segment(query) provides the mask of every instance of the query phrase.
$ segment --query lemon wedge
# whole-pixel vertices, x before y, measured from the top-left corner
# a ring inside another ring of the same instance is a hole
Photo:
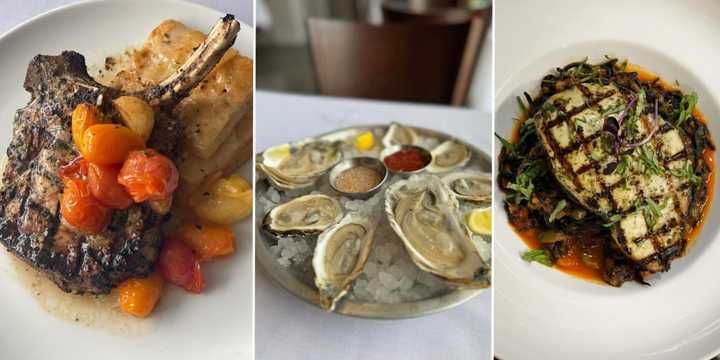
[[[367,131],[357,136],[355,140],[355,146],[358,150],[365,151],[370,149],[373,148],[375,142],[373,133],[369,131]]]
[[[482,235],[492,235],[492,211],[490,207],[482,209],[475,209],[469,212],[466,219],[468,226],[472,232]]]
[[[274,165],[279,163],[288,156],[290,155],[290,151],[291,147],[290,144],[283,144],[281,145],[275,146],[271,148],[267,149],[263,155],[267,163]]]

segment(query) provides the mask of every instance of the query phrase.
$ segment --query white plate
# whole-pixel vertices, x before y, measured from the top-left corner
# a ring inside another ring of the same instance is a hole
[[[541,265],[524,263],[518,254],[527,247],[509,227],[502,201],[504,194],[495,189],[495,353],[502,360],[529,359],[706,359],[720,352],[720,284],[717,280],[717,265],[720,255],[718,199],[716,195],[702,233],[688,256],[673,263],[671,271],[654,277],[651,288],[630,283],[618,288],[589,283]],[[496,133],[508,137],[518,110],[514,98],[525,90],[536,95],[541,77],[554,68],[589,55],[591,61],[601,61],[605,54],[629,59],[671,81],[678,80],[685,91],[697,91],[700,105],[716,140],[720,134],[720,72],[715,65],[720,56],[720,47],[715,45],[720,34],[720,23],[714,20],[720,16],[720,3],[708,1],[683,2],[657,1],[622,2],[618,1],[579,2],[558,0],[539,2],[502,1],[496,8],[497,37],[496,42]],[[502,146],[496,141],[495,156]],[[716,194],[720,184],[715,183]]]
[[[131,337],[117,335],[101,329],[83,327],[54,317],[45,312],[18,281],[4,251],[0,255],[0,293],[3,299],[0,309],[0,350],[0,359],[98,359],[252,359],[252,308],[253,290],[252,221],[246,220],[237,227],[237,253],[230,258],[204,265],[207,289],[203,295],[194,296],[173,288],[165,292],[157,310],[148,321],[149,332]],[[0,147],[4,151],[11,137],[12,121],[16,109],[25,105],[30,96],[22,87],[27,65],[32,57],[38,54],[56,54],[66,49],[73,49],[85,55],[88,64],[99,63],[106,56],[120,53],[128,47],[141,44],[152,29],[164,19],[173,18],[193,27],[207,31],[223,15],[215,10],[183,2],[160,0],[148,1],[132,0],[125,1],[87,2],[59,9],[30,20],[0,37],[0,120]],[[245,56],[253,57],[254,29],[243,24],[235,46]],[[246,164],[241,171],[249,180],[252,176],[252,165]]]

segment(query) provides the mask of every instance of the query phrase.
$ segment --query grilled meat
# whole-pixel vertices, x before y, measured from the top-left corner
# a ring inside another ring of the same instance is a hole
[[[162,83],[137,93],[127,93],[100,85],[88,75],[84,59],[79,53],[67,51],[58,56],[37,55],[29,65],[24,87],[32,96],[30,103],[16,113],[12,140],[7,151],[8,160],[3,176],[3,185],[0,191],[0,241],[9,251],[49,276],[59,287],[68,292],[106,294],[120,282],[130,277],[147,275],[153,268],[162,242],[159,227],[164,219],[148,206],[142,204],[114,212],[110,225],[101,234],[87,235],[75,229],[62,219],[58,206],[64,186],[58,176],[58,167],[79,156],[71,137],[71,114],[77,105],[85,102],[98,105],[104,112],[113,115],[111,100],[122,95],[131,95],[143,98],[156,109],[156,126],[147,145],[169,156],[173,155],[181,127],[172,117],[172,108],[192,90],[213,68],[233,42],[240,25],[229,14],[214,27],[207,39],[178,71]]]

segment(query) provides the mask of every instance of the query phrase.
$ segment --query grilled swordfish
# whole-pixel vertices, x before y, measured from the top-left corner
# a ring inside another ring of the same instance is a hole
[[[234,41],[240,25],[231,15],[227,15],[211,29],[207,39],[177,72],[161,83],[136,93],[127,93],[101,85],[88,75],[83,55],[68,50],[57,56],[37,55],[28,66],[24,87],[32,96],[30,103],[16,113],[12,139],[7,152],[8,161],[3,174],[3,184],[0,190],[0,243],[19,258],[49,276],[59,287],[68,292],[101,294],[108,293],[120,282],[130,277],[147,275],[153,268],[162,243],[159,227],[165,218],[146,205],[138,203],[124,210],[116,210],[108,227],[101,234],[87,235],[75,229],[61,218],[59,202],[63,189],[63,184],[58,175],[59,166],[70,162],[80,154],[72,143],[71,128],[71,114],[77,105],[85,102],[95,104],[107,114],[113,115],[112,100],[123,95],[137,96],[146,100],[155,110],[155,126],[147,145],[172,158],[181,127],[172,117],[172,107],[181,100],[208,74]]]
[[[671,261],[682,253],[689,228],[687,219],[691,210],[693,191],[693,162],[702,157],[693,146],[687,133],[659,116],[657,102],[649,100],[643,90],[636,92],[626,88],[621,89],[611,82],[606,84],[598,83],[579,83],[549,97],[534,117],[537,132],[550,160],[553,173],[561,185],[583,206],[606,220],[612,236],[619,248],[645,272],[649,273],[667,270]]]

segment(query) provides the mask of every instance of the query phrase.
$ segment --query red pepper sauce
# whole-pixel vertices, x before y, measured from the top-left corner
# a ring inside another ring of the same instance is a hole
[[[397,171],[414,171],[422,168],[427,164],[427,160],[419,150],[412,148],[407,148],[398,151],[384,158],[384,163],[390,170]]]
[[[563,272],[583,279],[605,284],[602,276],[603,272],[604,256],[602,247],[593,246],[585,248],[578,245],[586,239],[571,239],[568,245],[569,249],[567,255],[557,260],[553,267]],[[689,233],[687,239],[686,253],[693,244],[701,231],[712,203],[716,176],[714,156],[716,151],[707,148],[702,155],[711,170],[707,180],[707,197],[702,216],[696,225]],[[510,224],[513,229],[530,249],[543,249],[542,243],[538,239],[543,230],[538,228],[521,231]],[[637,72],[639,80],[646,82],[651,82],[660,77],[636,65],[628,64],[626,71]],[[509,141],[515,144],[519,139],[519,131],[522,124],[527,118],[527,114],[522,114],[516,123]],[[692,115],[701,122],[707,124],[705,117],[696,105]],[[678,88],[661,79],[658,83],[666,90],[674,90]],[[595,267],[587,264],[601,264]]]

